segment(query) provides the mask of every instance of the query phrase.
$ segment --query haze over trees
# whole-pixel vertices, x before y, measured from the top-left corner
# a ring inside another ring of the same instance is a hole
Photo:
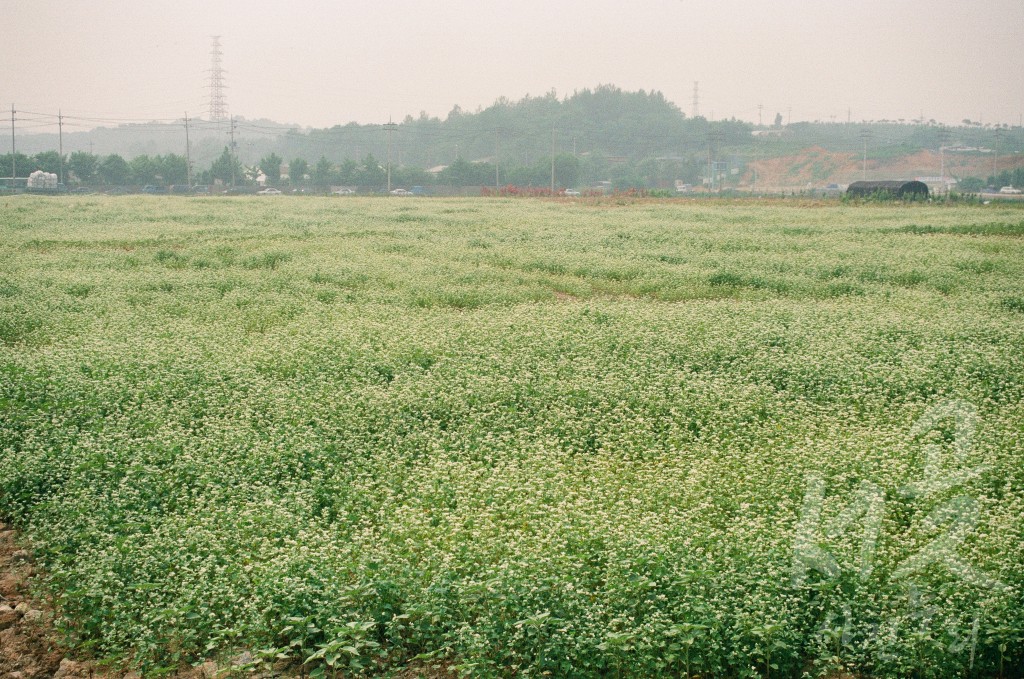
[[[713,161],[730,177],[742,177],[751,162],[819,148],[878,161],[948,147],[1007,158],[1024,151],[1024,129],[986,126],[967,119],[955,129],[925,119],[860,122],[784,122],[781,111],[763,126],[734,119],[716,121],[691,117],[657,91],[628,92],[611,85],[582,90],[561,98],[554,92],[513,101],[504,96],[488,107],[469,112],[455,105],[443,119],[425,114],[407,116],[396,124],[391,138],[390,161],[392,185],[486,186],[505,185],[548,187],[551,181],[553,160],[556,187],[588,186],[603,181],[616,188],[658,188],[680,181],[698,185],[707,177]],[[199,124],[200,141],[192,145],[193,178],[198,182],[246,183],[262,173],[271,185],[281,184],[286,170],[289,185],[321,189],[341,185],[377,190],[387,186],[388,138],[381,125],[344,124],[322,129],[292,129],[265,121],[250,124],[243,119],[236,124],[238,142],[233,152],[226,145],[226,131],[216,147],[210,133],[212,123]],[[137,154],[115,149],[154,147],[184,134],[180,127],[166,126],[169,134],[155,135],[153,124],[94,131],[113,152],[108,157],[76,150],[65,157],[69,183],[95,184],[185,183],[189,171],[182,152]],[[57,173],[61,161],[56,151],[44,150],[32,156],[19,153],[14,160],[19,178],[39,169]],[[1019,184],[1010,165],[959,178],[968,180],[964,186]],[[12,164],[10,155],[0,156],[0,174],[9,174]]]

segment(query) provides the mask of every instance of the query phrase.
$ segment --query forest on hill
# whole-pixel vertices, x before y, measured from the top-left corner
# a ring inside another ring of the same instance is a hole
[[[275,183],[281,176],[322,186],[341,184],[376,188],[385,182],[385,168],[390,166],[396,184],[505,185],[547,187],[554,173],[558,187],[589,187],[601,182],[619,188],[671,188],[677,181],[699,186],[713,177],[719,186],[750,187],[758,183],[758,171],[780,186],[857,179],[856,169],[863,165],[864,175],[880,178],[892,172],[938,174],[945,171],[945,156],[959,160],[950,164],[950,176],[992,182],[1024,165],[1024,128],[986,125],[967,120],[953,127],[922,119],[857,122],[786,122],[781,112],[768,112],[769,124],[690,117],[658,91],[626,91],[609,84],[560,97],[554,92],[513,101],[503,97],[485,108],[467,112],[456,105],[444,118],[422,114],[382,125],[353,123],[318,129],[291,127],[270,121],[236,118],[229,122],[192,121],[191,138],[187,148],[183,122],[122,125],[68,135],[63,148],[72,150],[80,168],[96,167],[95,175],[77,180],[120,183],[132,180],[132,172],[122,170],[104,178],[98,168],[134,166],[151,182],[174,183],[153,168],[174,167],[180,181],[182,159],[188,156],[196,179],[240,181],[263,173]],[[27,135],[19,143],[19,150],[49,155],[33,166],[31,155],[18,155],[16,176],[26,176],[31,169],[48,169],[58,160],[55,135]],[[12,166],[10,154],[0,157],[0,173]],[[917,163],[899,162],[910,156],[921,160]]]

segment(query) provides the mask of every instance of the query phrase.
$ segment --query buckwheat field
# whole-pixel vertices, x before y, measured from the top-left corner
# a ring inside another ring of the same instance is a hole
[[[17,195],[0,204],[0,517],[22,529],[36,552],[39,592],[52,597],[61,633],[80,653],[152,675],[211,659],[245,658],[239,669],[346,677],[420,671],[474,676],[579,677],[1021,676],[1024,650],[1024,209],[1018,206],[488,199],[79,197],[59,200]]]

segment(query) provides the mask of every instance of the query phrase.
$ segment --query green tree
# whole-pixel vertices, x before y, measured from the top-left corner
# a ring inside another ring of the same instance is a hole
[[[146,185],[156,184],[160,168],[160,164],[157,160],[146,155],[140,155],[132,159],[129,163],[131,180],[133,184]]]
[[[981,191],[985,186],[985,182],[982,178],[971,176],[959,180],[957,187],[957,191],[968,193],[975,193]]]
[[[175,154],[168,154],[156,158],[159,176],[162,177],[164,183],[170,185],[177,184],[179,185],[186,184],[188,180],[188,168],[187,159],[183,156]]]
[[[214,180],[218,180],[226,184],[230,184],[234,181],[239,181],[242,177],[242,166],[225,145],[220,157],[213,162],[210,171],[210,175]]]
[[[578,158],[570,154],[563,153],[555,155],[555,178],[556,188],[562,186],[571,188],[579,185],[580,177],[580,164]]]
[[[417,186],[425,186],[433,183],[433,177],[423,169],[404,166],[399,168],[394,168],[392,172],[393,185],[406,187]]]
[[[289,165],[289,178],[292,184],[302,182],[307,174],[309,174],[309,166],[308,162],[301,158],[294,158]]]
[[[21,153],[17,153],[14,158],[16,177],[28,177],[31,172],[35,170],[35,161],[31,158]],[[0,176],[9,177],[12,170],[12,158],[10,153],[0,156]]]
[[[99,158],[94,154],[82,151],[77,151],[70,154],[68,165],[71,172],[80,184],[90,184],[96,180]]]
[[[59,174],[61,170],[61,156],[55,151],[47,151],[36,154],[33,159],[35,168],[36,169],[55,174]]]
[[[343,162],[339,170],[339,179],[341,184],[359,184],[359,165],[353,160],[347,157]]]
[[[122,185],[127,184],[131,175],[131,169],[127,161],[119,155],[115,154],[107,155],[99,164],[98,169],[98,174],[100,179],[104,184],[111,185]]]
[[[495,173],[494,165],[490,163],[471,163],[460,157],[441,172],[439,178],[442,183],[453,186],[493,186]]]
[[[271,153],[270,155],[263,158],[259,161],[259,168],[271,183],[276,184],[280,182],[281,170],[283,159],[275,153]]]
[[[374,189],[380,189],[386,187],[387,177],[387,172],[380,164],[372,154],[367,154],[367,156],[363,159],[359,174],[359,185]]]
[[[316,165],[313,171],[312,176],[313,181],[316,186],[325,189],[330,186],[332,180],[334,175],[334,169],[332,164],[326,157],[322,155]]]

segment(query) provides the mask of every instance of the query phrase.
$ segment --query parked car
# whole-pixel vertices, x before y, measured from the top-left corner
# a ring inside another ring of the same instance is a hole
[[[282,192],[275,188],[269,187],[262,190],[256,192],[256,195],[282,195]]]
[[[398,196],[411,196],[413,195],[410,191],[400,188],[398,188],[391,191],[391,195]]]
[[[579,191],[572,189],[566,189],[562,194],[568,197],[578,197],[582,195]]]
[[[339,195],[343,196],[348,195],[355,195],[356,191],[350,188],[343,188],[332,192],[332,195]]]
[[[149,194],[167,194],[167,188],[154,185],[147,185],[143,187],[142,192]]]
[[[1021,189],[1014,188],[1011,184],[1011,186],[1005,186],[1000,189],[998,193],[1005,195],[1015,195],[1022,194]]]

